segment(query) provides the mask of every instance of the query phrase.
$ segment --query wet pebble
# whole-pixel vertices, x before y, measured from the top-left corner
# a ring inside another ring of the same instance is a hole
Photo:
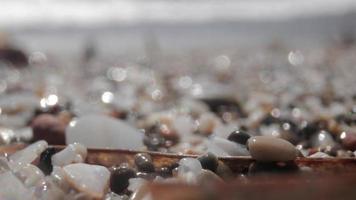
[[[145,153],[138,153],[140,154],[136,154],[135,157],[134,161],[136,166],[138,170],[142,172],[146,172],[151,173],[149,172],[154,172],[154,167],[151,156],[149,154]]]
[[[340,136],[341,142],[341,143],[343,147],[344,148],[348,150],[355,151],[356,149],[356,134],[354,133],[343,132],[343,134],[342,132]]]
[[[249,139],[247,143],[250,152],[252,157],[253,158],[258,161],[264,162],[283,161],[287,161],[294,160],[297,156],[297,152],[296,148],[292,144],[285,140],[278,138],[267,136],[254,136]]]
[[[157,169],[157,175],[163,177],[163,178],[167,178],[172,177],[172,170],[168,167],[161,167]]]
[[[76,163],[74,164],[66,165],[63,169],[65,174],[66,179],[71,186],[81,192],[95,199],[95,198],[102,199],[106,193],[110,177],[110,173],[107,168],[99,165],[92,165],[81,163]]]
[[[146,180],[150,180],[151,181],[155,179],[156,175],[155,173],[149,173],[141,172],[137,172],[136,175],[137,178],[141,178]]]
[[[77,163],[84,162],[86,158],[87,154],[87,148],[83,145],[79,143],[75,143],[69,145],[61,151],[53,155],[51,159],[52,160],[52,164],[56,166],[64,166],[73,163]]]
[[[124,121],[103,115],[87,115],[80,118],[70,123],[66,130],[66,140],[67,144],[79,142],[88,147],[95,148],[117,148],[126,149],[139,150],[143,148],[143,138],[144,134],[137,129],[131,126]]]
[[[128,167],[130,166],[123,164],[117,167],[113,167],[112,169],[110,181],[110,187],[112,191],[119,194],[123,192],[129,185],[129,179],[132,178],[136,177],[136,174],[134,170]]]
[[[247,141],[251,136],[247,133],[244,131],[238,130],[233,132],[228,136],[228,140],[232,141],[238,144],[245,145],[246,145]]]
[[[51,148],[47,148],[44,152],[41,153],[40,158],[39,164],[38,166],[42,171],[45,175],[49,175],[52,171],[53,169],[51,157],[56,153],[56,151],[53,147],[49,147]]]
[[[213,172],[215,172],[218,166],[218,161],[217,157],[213,154],[212,153],[208,153],[203,155],[199,157],[198,156],[198,161],[199,160],[201,164],[203,169],[209,170]]]

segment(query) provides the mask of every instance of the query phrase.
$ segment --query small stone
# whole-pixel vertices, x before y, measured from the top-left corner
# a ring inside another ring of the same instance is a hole
[[[307,157],[311,158],[330,158],[332,157],[327,154],[322,152],[317,152],[313,154]]]
[[[245,145],[238,144],[234,142],[232,142],[226,139],[218,137],[215,137],[211,139],[212,143],[213,143],[218,147],[227,153],[231,156],[248,156],[249,154],[249,153],[246,148]]]
[[[102,199],[106,193],[109,184],[110,174],[109,170],[105,167],[97,165],[92,165],[81,163],[77,163],[75,164],[71,164],[63,167],[68,183],[73,187],[79,191],[84,193],[90,197],[95,198]]]
[[[246,145],[247,141],[251,136],[247,133],[243,131],[239,130],[233,132],[228,136],[228,140],[232,141],[238,144],[245,145]]]
[[[143,140],[144,145],[149,149],[147,150],[156,151],[163,145],[164,145],[165,141],[163,137],[158,134],[148,134],[150,135],[146,135]]]
[[[163,178],[167,178],[172,177],[173,173],[172,175],[172,170],[168,167],[161,167],[157,169],[157,175],[163,177]]]
[[[356,149],[356,134],[354,133],[343,132],[342,134],[341,132],[340,140],[341,138],[342,147],[348,150],[355,151]]]
[[[221,161],[219,161],[218,166],[216,172],[216,174],[223,178],[224,180],[231,179],[232,179],[233,175],[233,173],[229,167]]]
[[[215,172],[218,166],[218,161],[217,157],[213,154],[212,153],[208,153],[206,154],[199,157],[198,156],[198,160],[199,160],[201,164],[203,169],[205,169],[209,170],[213,172]]]
[[[21,200],[28,200],[32,199],[31,195],[32,196],[30,191],[24,185],[14,174],[9,171],[4,173],[0,174],[0,186],[1,184],[0,191],[0,198],[2,199]]]
[[[149,154],[145,153],[138,153],[140,154],[136,154],[135,159],[135,164],[138,170],[144,172],[149,172],[147,173],[153,172],[155,171],[151,156]]]
[[[119,194],[123,192],[129,185],[129,180],[130,178],[134,178],[136,175],[135,171],[130,168],[126,165],[121,165],[118,167],[113,167],[112,169],[110,181],[110,187],[112,191]]]
[[[30,164],[35,161],[38,157],[48,146],[47,142],[42,140],[37,142],[36,142],[17,152],[10,156],[10,164],[11,168],[15,171],[25,165]]]
[[[38,116],[32,121],[31,125],[33,132],[33,140],[37,141],[38,140],[44,140],[53,145],[64,145],[65,143],[65,134],[66,124],[65,124],[58,118],[52,115],[48,114],[42,114]]]
[[[253,158],[258,161],[264,162],[283,161],[287,161],[294,160],[297,156],[297,152],[296,148],[292,144],[285,140],[278,138],[267,136],[254,136],[249,139],[247,143],[250,152],[252,157]]]
[[[41,181],[44,177],[44,175],[42,171],[37,167],[31,164],[27,164],[27,165],[18,170],[15,174],[19,179],[23,181],[23,182],[26,187],[30,187],[34,186]]]
[[[202,169],[202,166],[198,160],[194,158],[184,158],[179,161],[178,174],[184,174],[190,172],[191,172],[196,175],[198,175]]]
[[[79,143],[75,143],[69,145],[61,151],[53,155],[51,159],[54,166],[64,166],[73,163],[77,163],[84,162],[86,158],[87,154],[87,148],[83,145]]]
[[[141,178],[146,180],[150,180],[151,181],[155,179],[156,175],[155,173],[149,173],[141,172],[137,172],[136,175],[136,177]]]
[[[110,117],[103,115],[88,115],[80,118],[70,123],[66,130],[66,140],[67,144],[78,142],[81,143],[89,148],[103,148],[124,149],[139,150],[143,148],[143,138],[144,134],[136,128],[132,127],[125,122],[121,120]]]
[[[55,148],[51,147],[49,148],[48,148],[43,152],[41,153],[40,158],[39,164],[38,166],[42,171],[45,175],[49,175],[52,171],[53,169],[51,157],[52,159],[52,157],[56,152]]]

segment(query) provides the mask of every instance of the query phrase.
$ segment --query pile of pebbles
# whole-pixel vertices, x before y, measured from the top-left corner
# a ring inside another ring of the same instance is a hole
[[[297,166],[292,164],[297,156],[297,151],[292,144],[282,139],[266,136],[259,136],[251,137],[245,133],[235,133],[230,138],[246,147],[256,161],[250,167],[246,173],[234,174],[214,153],[208,153],[195,158],[187,157],[169,165],[157,167],[148,153],[139,153],[134,156],[134,166],[124,163],[108,168],[103,166],[84,163],[87,156],[87,148],[79,143],[74,143],[67,146],[62,150],[58,152],[45,141],[38,141],[13,154],[0,157],[0,182],[4,187],[0,187],[0,196],[5,199],[36,199],[49,200],[70,199],[77,200],[81,199],[130,200],[150,199],[146,183],[153,182],[170,184],[175,183],[182,183],[194,185],[207,186],[219,183],[223,184],[240,176],[252,176],[261,172],[290,172],[299,170]]]

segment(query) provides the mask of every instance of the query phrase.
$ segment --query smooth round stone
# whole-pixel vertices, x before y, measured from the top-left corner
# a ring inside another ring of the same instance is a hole
[[[281,161],[287,161],[294,160],[297,156],[297,151],[295,147],[291,143],[287,141],[282,139],[269,136],[254,136],[249,139],[247,143],[250,153],[252,157],[253,158],[258,161],[264,162]]]
[[[209,170],[213,172],[215,172],[218,166],[218,161],[217,157],[213,154],[212,153],[208,153],[206,154],[199,157],[198,156],[198,160],[199,160],[201,164],[203,169],[205,169]]]
[[[151,156],[149,154],[145,153],[138,153],[140,154],[136,154],[135,157],[134,161],[136,166],[139,171],[144,172],[151,173],[149,172],[154,172],[154,167]]]
[[[32,129],[33,133],[33,140],[37,141],[38,140],[44,140],[53,145],[64,145],[65,143],[65,130],[67,125],[63,123],[60,119],[50,114],[41,114],[34,119],[31,124]]]
[[[135,128],[127,124],[121,120],[102,115],[89,115],[80,118],[70,123],[66,130],[66,143],[68,144],[78,142],[84,145],[89,148],[99,148],[126,149],[139,150],[143,148],[143,138],[144,134]]]
[[[184,174],[190,172],[191,172],[196,175],[198,175],[202,169],[202,165],[200,164],[199,160],[198,160],[194,158],[184,158],[179,161],[178,174]]]
[[[342,147],[348,150],[355,151],[356,149],[356,133],[351,133],[343,132],[340,137],[341,139]]]
[[[132,178],[136,177],[136,175],[135,171],[130,168],[126,165],[121,165],[118,167],[113,167],[112,169],[110,181],[110,187],[112,191],[119,194],[123,192],[129,185],[129,179]]]
[[[237,130],[235,131],[234,131],[229,135],[227,139],[234,142],[239,144],[246,145],[247,141],[251,136],[247,133],[243,131]]]
[[[75,164],[71,164],[63,167],[68,183],[73,187],[81,192],[82,192],[91,197],[95,198],[102,199],[106,193],[109,184],[110,174],[109,170],[105,167],[97,165],[92,165],[81,163],[77,163]]]

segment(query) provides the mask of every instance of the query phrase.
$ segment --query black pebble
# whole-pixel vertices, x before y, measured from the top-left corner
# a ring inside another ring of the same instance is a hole
[[[51,157],[56,153],[56,151],[53,147],[49,147],[51,148],[47,148],[44,152],[41,153],[40,158],[39,164],[38,167],[42,170],[45,175],[49,175],[52,171],[53,169]]]
[[[198,156],[198,160],[199,160],[201,164],[203,169],[205,169],[209,170],[213,172],[216,172],[216,170],[218,166],[218,161],[217,157],[213,154],[212,153],[208,153],[206,154],[199,157]]]
[[[247,133],[243,131],[239,130],[233,132],[228,136],[228,140],[232,141],[239,144],[246,145],[247,141],[251,136]]]
[[[172,170],[168,167],[161,167],[157,169],[157,174],[162,177],[165,178],[172,177]]]
[[[130,178],[134,178],[136,175],[135,171],[132,169],[127,165],[121,165],[117,167],[112,167],[111,171],[110,186],[111,190],[116,193],[119,194],[125,191],[125,190],[129,185],[129,180]]]
[[[139,171],[144,172],[151,173],[149,172],[154,172],[154,167],[151,156],[149,154],[145,153],[138,153],[140,154],[136,154],[135,159],[134,161],[136,166]]]
[[[136,175],[136,177],[145,179],[146,180],[153,181],[151,180],[155,179],[156,175],[155,173],[149,173],[141,172],[137,172]]]

